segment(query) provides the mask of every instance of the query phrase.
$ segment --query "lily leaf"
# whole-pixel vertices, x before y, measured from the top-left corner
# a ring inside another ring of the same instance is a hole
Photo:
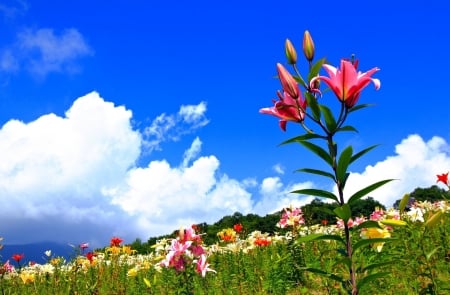
[[[312,66],[308,75],[308,81],[309,81],[313,78],[318,75],[319,72],[321,67],[326,61],[326,60],[327,59],[323,58],[319,60]]]
[[[324,176],[330,178],[334,181],[335,181],[334,175],[328,172],[320,170],[307,168],[304,168],[296,170],[298,172],[304,172],[319,175]]]
[[[334,195],[334,194],[324,190],[314,189],[299,189],[301,190],[297,190],[290,192],[293,193],[300,194],[317,196],[326,198],[331,199],[339,203],[339,201],[336,195]]]
[[[303,78],[300,74],[296,74],[298,75],[294,75],[293,77],[296,81],[297,82],[304,86],[306,88],[308,88],[308,84],[306,84]]]
[[[320,105],[319,107],[324,117],[325,123],[329,132],[334,134],[337,127],[337,124],[332,112],[331,111],[328,107],[324,105]]]
[[[337,180],[340,181],[341,184],[345,184],[345,180],[347,172],[347,170],[351,160],[353,151],[352,146],[348,146],[342,151],[340,156],[338,160],[336,175]]]
[[[301,144],[313,152],[321,158],[327,163],[331,166],[332,166],[332,160],[329,154],[321,147],[315,144],[308,141],[300,141],[299,143]]]
[[[396,261],[391,260],[393,261],[388,261],[376,263],[373,263],[364,267],[361,272],[369,271],[370,270],[380,267],[392,264],[396,262]]]
[[[347,204],[346,204],[341,205],[343,206],[337,207],[333,210],[336,215],[340,218],[346,223],[350,219],[351,215],[351,210],[349,205]]]
[[[427,261],[429,261],[432,255],[436,253],[441,247],[442,246],[439,246],[426,253],[425,254]]]
[[[348,126],[343,126],[337,129],[336,132],[343,131],[347,131],[358,132],[357,129],[352,126],[346,125]]]
[[[310,140],[311,139],[322,138],[324,137],[316,134],[308,133],[306,133],[306,134],[299,136],[294,137],[283,142],[280,145],[291,143],[298,143],[298,142]]]
[[[369,107],[374,105],[372,104],[359,104],[361,105],[357,105],[348,110],[348,113],[350,113],[358,110],[364,108]]]
[[[385,184],[395,179],[388,179],[386,180],[380,181],[373,184],[359,191],[354,194],[349,198],[347,203],[351,204],[352,203],[360,199],[369,193],[380,187]]]
[[[368,220],[367,220],[358,225],[359,226],[354,227],[355,229],[370,228],[382,228],[379,223],[378,221]]]
[[[344,279],[341,277],[331,273],[326,272],[320,269],[309,267],[304,267],[300,269],[322,275],[339,282],[342,283],[344,282]]]
[[[379,145],[375,145],[371,146],[355,154],[351,157],[350,163],[352,163],[359,158],[371,150],[378,146]]]
[[[321,116],[321,114],[320,109],[315,96],[308,92],[307,93],[306,91],[305,96],[307,103],[311,110],[313,115],[313,118],[317,121],[319,121]]]
[[[379,272],[381,273],[376,273],[368,275],[358,281],[357,286],[358,289],[360,290],[366,283],[374,281],[376,279],[384,277],[391,274],[390,272]]]

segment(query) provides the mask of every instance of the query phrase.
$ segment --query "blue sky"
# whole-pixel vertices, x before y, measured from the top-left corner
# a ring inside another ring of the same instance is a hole
[[[377,66],[382,69],[374,75],[382,82],[378,92],[369,84],[359,101],[375,105],[351,116],[348,121],[360,131],[338,139],[342,145],[352,144],[357,151],[374,144],[381,145],[352,166],[347,193],[386,178],[399,179],[370,195],[387,206],[417,187],[428,187],[436,183],[436,174],[450,170],[449,96],[445,73],[449,66],[448,4],[443,1],[408,1],[408,5],[391,1],[345,1],[309,4],[304,1],[188,1],[115,1],[106,3],[89,1],[34,1],[11,0],[0,3],[0,203],[0,233],[6,243],[22,243],[45,240],[102,245],[116,234],[128,242],[170,232],[178,227],[200,222],[214,222],[224,215],[236,212],[265,215],[290,204],[302,205],[311,201],[311,197],[288,194],[294,189],[310,187],[333,190],[332,184],[322,179],[292,172],[300,167],[323,168],[321,162],[299,145],[278,146],[282,141],[302,133],[300,126],[289,124],[287,132],[282,132],[275,117],[260,114],[258,109],[269,106],[281,84],[274,78],[277,62],[285,64],[284,43],[288,37],[301,54],[303,30],[309,30],[315,42],[317,58],[324,57],[333,65],[338,65],[340,59],[355,54],[363,72]],[[306,63],[299,63],[300,70],[306,70]]]

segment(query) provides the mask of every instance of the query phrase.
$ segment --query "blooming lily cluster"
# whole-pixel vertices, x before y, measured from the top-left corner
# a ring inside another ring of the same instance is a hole
[[[161,266],[168,268],[173,268],[179,272],[185,271],[189,265],[195,264],[195,270],[204,277],[208,271],[211,272],[215,272],[215,270],[211,269],[207,260],[206,249],[203,247],[201,235],[195,233],[195,229],[191,227],[186,229],[180,229],[177,238],[172,239],[171,244],[165,257],[160,263]]]

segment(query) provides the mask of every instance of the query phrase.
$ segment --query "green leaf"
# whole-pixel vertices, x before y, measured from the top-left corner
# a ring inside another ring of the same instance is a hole
[[[363,272],[371,270],[380,267],[392,264],[398,261],[384,261],[386,262],[373,263],[366,266],[360,271]]]
[[[392,226],[406,226],[407,224],[407,222],[402,220],[392,219],[384,219],[379,222],[385,225]]]
[[[353,253],[358,249],[364,246],[376,243],[384,243],[391,242],[395,240],[397,240],[397,238],[372,238],[370,239],[363,239],[357,242],[353,247]]]
[[[309,267],[304,267],[300,269],[318,274],[329,278],[339,282],[342,283],[344,282],[344,279],[341,277],[331,273],[329,273],[320,269]]]
[[[331,166],[332,166],[332,160],[330,156],[324,149],[317,145],[313,143],[306,141],[300,141],[299,143],[301,144],[313,152],[321,158],[327,163]]]
[[[324,105],[320,105],[319,107],[324,117],[325,123],[329,132],[332,133],[334,133],[337,127],[336,121],[330,109]]]
[[[299,136],[294,137],[283,142],[279,145],[282,145],[290,143],[298,143],[304,141],[305,141],[312,139],[323,138],[325,137],[316,134],[306,133],[306,134]]]
[[[363,108],[369,107],[374,105],[372,104],[359,104],[361,105],[357,105],[348,110],[348,114],[349,113],[362,109]]]
[[[308,81],[309,81],[316,76],[317,76],[320,70],[320,69],[327,59],[323,58],[319,60],[312,66],[308,75]]]
[[[330,178],[334,181],[335,181],[334,175],[328,172],[320,170],[307,168],[304,168],[296,170],[298,172],[304,172],[319,175],[324,176]]]
[[[375,145],[371,146],[353,155],[350,161],[350,163],[352,163],[359,158],[371,150],[378,146],[379,145]]]
[[[309,85],[305,83],[304,79],[303,78],[300,74],[298,74],[292,77],[295,79],[295,80],[306,88],[308,88]]]
[[[314,233],[316,234],[311,234],[304,236],[301,237],[296,240],[300,243],[307,242],[318,240],[333,240],[337,241],[341,243],[345,246],[345,242],[343,238],[339,235],[330,235],[318,233]]]
[[[346,223],[350,219],[351,215],[351,210],[349,205],[347,204],[343,204],[342,206],[338,207],[336,207],[333,211],[336,215]]]
[[[345,184],[345,180],[347,172],[347,170],[351,160],[353,151],[352,146],[348,146],[342,151],[338,160],[337,166],[336,177],[338,181],[342,184]]]
[[[437,247],[426,253],[425,252],[426,260],[429,261],[431,257],[431,256],[437,252],[441,247],[442,246],[439,246]]]
[[[308,195],[317,196],[326,198],[331,199],[339,203],[339,201],[336,195],[334,195],[334,194],[324,190],[314,189],[299,189],[301,190],[297,190],[290,192],[292,193]]]
[[[368,220],[366,220],[357,226],[353,228],[357,230],[364,228],[382,228],[379,223],[378,221]]]
[[[305,95],[306,101],[312,112],[313,118],[317,121],[319,121],[321,116],[321,114],[320,109],[315,96],[308,92],[306,92]]]
[[[357,129],[356,129],[352,126],[343,126],[339,128],[335,131],[337,132],[342,131],[347,131],[358,132]]]
[[[386,180],[380,181],[373,184],[357,192],[350,197],[347,202],[349,204],[351,204],[356,201],[360,199],[369,193],[380,187],[385,184],[395,179],[388,179]]]
[[[366,276],[358,281],[357,286],[358,290],[360,290],[366,283],[374,281],[376,279],[384,277],[391,274],[389,273],[391,272],[382,272],[378,273],[372,274]],[[362,292],[361,294],[363,294]]]

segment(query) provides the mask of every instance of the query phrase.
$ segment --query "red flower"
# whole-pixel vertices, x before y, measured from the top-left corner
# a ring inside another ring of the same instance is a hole
[[[89,252],[86,254],[86,258],[91,262],[89,263],[93,263],[93,258],[94,260],[95,253],[91,252]]]
[[[437,178],[437,183],[440,182],[441,182],[446,185],[448,185],[448,174],[450,173],[446,172],[448,173],[444,173],[439,175],[437,175],[438,180]]]
[[[325,226],[328,224],[328,220],[326,219],[322,220],[321,219],[321,223],[324,227]]]
[[[258,246],[266,246],[270,245],[271,241],[271,240],[264,238],[257,238],[254,242],[255,245]]]
[[[238,223],[239,224],[235,224],[233,227],[236,232],[239,233],[241,232],[243,228],[242,224]]]
[[[347,108],[351,108],[356,104],[363,89],[372,81],[377,91],[380,87],[380,81],[370,77],[380,69],[376,67],[364,73],[358,72],[355,66],[349,61],[343,59],[339,69],[327,64],[323,65],[329,76],[330,77],[322,76],[318,76],[310,80],[310,86],[312,89],[317,80],[322,80],[328,85],[338,98],[340,101],[344,102]]]
[[[120,245],[123,241],[122,239],[117,237],[113,237],[110,242],[111,247],[120,247]]]
[[[25,257],[24,254],[14,254],[12,257],[12,259],[16,261],[18,263]]]

